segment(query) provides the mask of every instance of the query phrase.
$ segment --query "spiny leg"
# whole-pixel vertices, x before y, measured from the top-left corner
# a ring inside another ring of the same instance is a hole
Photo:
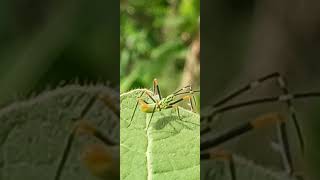
[[[76,121],[67,139],[67,142],[63,152],[62,157],[59,163],[55,176],[54,180],[59,180],[65,163],[67,161],[68,155],[71,149],[72,143],[74,139],[76,134],[90,134],[94,136],[101,141],[106,145],[110,145],[113,146],[117,143],[102,134],[99,130],[95,128],[87,122],[79,119],[83,119],[88,112],[96,101],[98,98],[98,100],[102,100],[118,117],[119,115],[119,111],[110,100],[109,96],[106,100],[106,96],[102,96],[101,94],[99,95],[95,95],[91,97],[89,101],[81,112],[78,118],[73,118],[74,121]]]
[[[119,158],[114,153],[115,151],[111,149],[116,147],[114,147],[106,146],[105,144],[101,143],[97,143],[93,144],[90,144],[85,146],[82,150],[80,158],[82,163],[83,163],[88,171],[94,176],[103,179],[119,179],[120,177],[120,168],[119,164],[120,164]]]
[[[113,154],[111,148],[114,147],[119,147],[117,143],[112,140],[107,136],[106,136],[98,129],[86,121],[82,120],[77,124],[78,128],[74,133],[79,136],[82,135],[88,135],[97,139],[103,143],[99,143],[86,145],[81,154],[81,159],[83,163],[87,168],[91,174],[97,177],[100,177],[104,179],[112,177],[116,177],[119,178],[119,159],[117,159],[116,155],[111,155]]]
[[[194,106],[196,106],[196,100],[194,96],[193,95],[195,93],[200,92],[200,90],[193,90],[191,85],[188,85],[178,90],[173,93],[174,96],[187,95],[192,95],[192,99],[191,97],[189,100],[189,102],[190,110],[194,112]],[[187,91],[184,91],[185,90]]]
[[[241,124],[234,128],[229,130],[226,132],[216,137],[210,139],[201,143],[200,148],[201,151],[205,151],[208,149],[214,148],[220,145],[221,144],[238,137],[255,129],[257,129],[269,126],[273,124],[276,124],[278,128],[278,136],[281,144],[283,148],[283,152],[280,152],[282,156],[285,168],[289,175],[292,176],[296,177],[294,174],[293,164],[292,162],[291,155],[289,151],[289,146],[286,128],[285,124],[287,120],[280,114],[276,113],[269,113],[271,114],[263,115],[247,123]]]
[[[112,110],[117,116],[118,117],[120,117],[120,108],[118,104],[117,106],[117,102],[114,101],[117,101],[108,95],[105,95],[101,94],[98,96],[98,100],[99,98],[105,105],[106,106]]]
[[[300,180],[302,180],[304,179],[303,175],[297,173],[294,168],[293,165],[292,156],[290,151],[290,147],[289,143],[287,130],[286,126],[286,122],[277,122],[278,136],[278,138],[283,149],[280,150],[280,155],[281,153],[283,165],[286,171],[290,177],[294,177]]]
[[[190,94],[188,95],[193,95],[194,93],[198,93],[201,91],[199,90],[192,90],[192,86],[190,85],[188,85],[178,90],[171,94],[175,95],[173,96],[185,95]]]
[[[170,103],[169,102],[169,107],[175,107],[172,105],[175,105],[180,102],[184,100],[188,100],[189,102],[188,106],[189,105],[190,106],[190,110],[193,111],[194,109],[192,101],[192,97],[195,97],[193,96],[191,97],[190,95],[185,95],[187,96],[183,96],[183,97],[176,100]]]
[[[279,73],[277,72],[275,72],[262,77],[243,86],[238,89],[237,89],[228,95],[219,100],[210,107],[214,109],[215,109],[220,107],[228,102],[241,95],[249,91],[258,87],[269,80],[275,79],[279,79],[279,77],[281,77]],[[212,112],[209,116],[206,117],[202,116],[200,121],[207,120],[209,124],[215,115],[216,117],[217,113]],[[208,127],[203,131],[208,131],[211,129]],[[277,81],[280,82],[279,80]]]
[[[200,90],[192,90],[192,87],[189,85],[179,90],[175,93],[172,94],[175,96],[184,95],[188,95],[190,96],[188,105],[189,105],[191,111],[195,112],[195,108],[194,108],[196,105],[196,100],[194,95],[192,94],[200,92]],[[185,89],[189,89],[190,90],[183,92],[179,92]]]
[[[312,98],[320,98],[320,92],[307,92],[305,93],[301,93],[289,94],[285,95],[275,96],[260,98],[255,99],[228,105],[218,108],[214,110],[213,114],[219,114],[228,111],[235,110],[239,108],[243,108],[249,106],[254,106],[260,104],[270,103],[279,102],[285,102],[289,100],[294,100]],[[208,131],[204,131],[200,133],[202,134],[207,132]]]
[[[191,124],[199,126],[200,125],[192,122],[187,121],[183,121],[181,116],[180,113],[179,106],[176,104],[184,100],[190,99],[192,97],[188,96],[184,96],[186,97],[183,97],[169,104],[170,105],[166,108],[171,108],[175,110],[176,110],[178,118],[179,118],[179,120],[184,122],[191,123]]]
[[[230,173],[231,180],[236,180],[236,173],[234,160],[232,154],[228,152],[221,150],[214,150],[212,151],[208,151],[200,154],[200,158],[201,160],[216,159],[220,159],[224,161],[227,161]]]
[[[282,144],[283,151],[280,152],[281,155],[286,169],[289,173],[290,175],[293,171],[293,169],[292,156],[290,150],[290,146],[288,140],[287,132],[286,127],[286,123],[284,122],[279,122],[277,123],[278,131],[278,141],[279,139],[281,146]],[[291,100],[287,99],[285,103],[292,119],[294,123],[298,136],[302,152],[304,151],[304,143],[301,132],[299,124],[297,120],[295,112],[294,107]],[[289,94],[289,90],[288,90],[285,78],[278,73],[275,73],[268,78],[272,78],[276,79],[276,81],[278,86],[281,90],[284,96],[286,96]],[[267,78],[265,78],[265,79],[269,79]]]
[[[280,143],[283,148],[283,149],[280,150],[280,153],[282,157],[282,160],[284,167],[288,174],[292,175],[293,173],[293,164],[291,154],[289,149],[290,149],[289,145],[287,132],[285,124],[285,122],[277,122],[278,136]]]
[[[149,92],[145,91],[145,92],[150,99],[155,103],[157,103],[157,99],[156,101]]]
[[[300,126],[298,121],[297,118],[293,104],[291,99],[286,99],[288,100],[285,100],[286,105],[294,124],[298,137],[302,153],[304,153],[304,141]],[[284,96],[288,96],[289,94],[289,92],[285,78],[279,74],[277,74],[277,83],[282,91],[282,92]],[[281,138],[287,138],[285,134],[286,134],[286,124],[282,123],[280,124],[282,133],[279,134],[282,134]],[[290,148],[288,142],[287,144],[283,144],[283,146],[286,152],[288,152],[285,154],[289,155],[290,153]],[[289,159],[289,157],[286,158]],[[285,141],[284,139],[283,141]]]
[[[189,102],[190,110],[193,112],[195,112],[194,106],[195,108],[196,104],[196,100],[194,96],[192,95],[192,97],[189,98]],[[189,92],[192,94],[193,94],[192,86],[189,86]]]
[[[135,114],[137,107],[139,103],[139,100],[143,100],[142,101],[144,100],[140,99],[144,94],[148,94],[147,95],[155,104],[156,102],[156,100],[145,90],[138,96],[137,101],[135,105],[133,113],[129,122],[129,125],[126,127],[130,127],[131,124]],[[148,103],[144,101],[144,103],[148,104]]]
[[[129,122],[129,125],[126,127],[129,127],[130,126],[136,111],[137,107],[139,103],[138,99],[135,105],[134,110],[132,114],[131,118]],[[146,92],[144,91],[137,97],[139,98]]]
[[[160,90],[157,79],[154,79],[153,84],[153,91],[154,95],[158,95],[160,101],[162,98]]]
[[[190,100],[191,98],[192,97],[188,95],[186,96],[185,96],[174,101],[170,103],[169,104],[167,108],[172,108],[176,110],[178,114],[179,119],[181,120],[182,119],[180,115],[179,108],[176,104],[184,100]]]
[[[223,160],[228,161],[230,174],[232,180],[236,180],[237,179],[235,167],[236,167],[235,164],[232,154],[224,151],[218,150],[212,150],[210,151],[206,151],[201,153],[200,155],[200,159],[205,161],[206,160],[215,159],[219,159]],[[304,180],[304,179],[303,175],[296,173],[291,173],[293,174],[288,174],[292,177],[294,177],[298,179],[299,180]]]
[[[188,101],[190,102],[188,104],[190,108],[190,111],[195,112],[196,100],[194,96],[191,96]]]
[[[259,86],[266,81],[272,79],[277,78],[281,75],[277,72],[275,72],[262,77],[256,80],[251,82],[236,90],[231,93],[218,101],[212,105],[212,108],[215,108],[225,104],[231,100],[246,92]]]
[[[304,99],[311,98],[320,98],[320,92],[306,92],[304,93],[299,93],[284,95],[277,96],[273,96],[261,98],[254,99],[246,101],[240,102],[239,102],[221,107],[218,108],[214,110],[213,114],[218,114],[246,107],[251,106],[260,105],[258,104],[272,103],[280,101],[281,102],[289,100],[287,99],[294,100]]]
[[[285,102],[289,99],[290,100],[295,100],[311,98],[319,98],[320,96],[320,92],[307,92],[303,93],[299,93],[291,94],[276,96],[261,98],[251,100],[228,105],[217,109],[216,108],[215,113],[218,114],[224,112],[241,108],[248,106],[252,106],[260,104],[268,103],[281,102]],[[288,172],[292,172],[293,175],[299,179],[303,179],[304,178],[300,175],[294,175],[295,173],[292,167],[293,167],[290,159],[291,159],[290,155],[286,152],[286,148],[287,150],[289,149],[288,144],[284,148],[284,153],[282,153],[282,156],[284,160],[283,162],[286,164],[287,170]],[[281,131],[283,131],[278,133],[280,142],[281,141],[288,141],[286,135],[284,135],[285,131],[286,131],[284,126],[282,125],[280,129]]]
[[[190,86],[191,88],[191,85],[187,85],[187,86],[181,88],[177,90],[172,94],[177,95],[181,95],[178,93],[180,93],[184,90],[189,89]]]
[[[211,106],[214,110],[227,103],[237,97],[240,96],[245,93],[260,86],[263,83],[267,81],[278,77],[279,75],[279,73],[275,72],[277,73],[272,73],[262,77],[249,83],[239,88],[232,92],[228,95],[219,100],[212,105]],[[217,111],[213,111],[209,116],[202,116],[201,115],[200,120],[202,123],[205,119],[207,122],[206,128],[205,128],[201,130],[201,135],[210,131],[210,127],[209,125],[212,120],[219,114],[214,112],[216,112]]]
[[[191,101],[190,99],[190,103],[191,105],[190,106],[192,107],[192,111],[195,112],[194,107],[198,106],[197,105],[197,103],[194,95],[193,97],[192,95],[192,99]],[[192,101],[193,99],[194,104],[192,104]]]
[[[154,114],[157,107],[156,105],[155,105],[152,111],[152,113],[149,121],[148,122],[148,123],[146,127],[147,131],[148,129]]]
[[[182,120],[180,113],[179,106],[175,106],[177,114],[179,119]]]
[[[227,131],[216,137],[210,139],[203,142],[201,142],[200,149],[201,151],[212,148],[216,147],[221,144],[226,142],[239,136],[249,132],[255,129],[262,128],[268,126],[269,126],[278,122],[285,122],[286,120],[281,114],[277,113],[272,113],[264,115],[263,115],[253,120],[239,125]]]
[[[172,108],[172,106],[184,100],[189,100],[191,98],[188,94],[187,96],[185,96],[174,101],[169,103],[168,105],[170,105],[167,107]]]
[[[97,96],[95,95],[91,97],[90,97],[89,101],[85,106],[77,118],[73,118],[73,120],[77,120],[85,116],[91,108],[96,101],[97,100]]]
[[[54,180],[59,180],[62,173],[63,168],[66,161],[69,153],[71,149],[72,143],[74,139],[74,129],[70,134],[67,139],[67,143],[64,149],[65,149],[63,153],[62,158],[60,160],[55,176]]]
[[[67,158],[67,156],[70,150],[74,137],[74,128],[70,134],[67,139],[67,143],[60,162],[58,166],[56,174],[54,179],[57,180],[59,180],[61,175],[62,169]],[[85,116],[90,109],[96,101],[96,96],[92,96],[89,101],[81,112],[79,116],[79,117],[72,119],[76,121],[81,118]]]
[[[228,95],[219,100],[211,106],[211,108],[216,109],[237,97],[251,90],[256,88],[266,81],[274,79],[279,77],[281,75],[277,72],[275,72],[262,77],[245,85],[244,86],[239,88],[232,92]],[[205,120],[207,121],[207,126],[202,131],[201,129],[201,134],[208,133],[206,132],[210,131],[210,127],[209,125],[212,120],[219,113],[215,113],[215,111],[205,118],[205,116],[201,116],[200,119],[201,122]]]
[[[183,120],[182,119],[180,115],[180,113],[179,106],[177,105],[172,105],[171,108],[172,106],[172,110],[173,108],[176,112],[179,119],[179,120]]]
[[[211,107],[216,108],[226,103],[236,97],[252,89],[257,87],[264,82],[268,80],[275,79],[277,80],[277,84],[280,88],[282,92],[284,97],[285,97],[289,96],[289,92],[284,78],[280,73],[276,72],[265,76],[258,79],[240,88],[224,98],[219,101]],[[300,126],[298,122],[294,107],[290,98],[287,98],[283,101],[285,101],[291,117],[294,123],[298,136],[302,152],[304,152],[304,142]],[[210,127],[208,125],[205,129],[201,130],[201,134],[203,134],[209,131],[210,131]],[[210,116],[214,116],[218,114],[217,111]],[[212,118],[213,117],[209,117],[208,122],[209,124]]]

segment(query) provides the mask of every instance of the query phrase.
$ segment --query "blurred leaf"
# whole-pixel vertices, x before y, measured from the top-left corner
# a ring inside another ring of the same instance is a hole
[[[276,170],[267,169],[258,165],[253,162],[240,157],[236,155],[234,155],[235,166],[236,172],[236,179],[239,180],[246,180],[250,179],[255,180],[293,180],[296,178],[289,177],[288,174],[284,171],[274,171]],[[230,180],[231,176],[229,167],[229,163],[226,161],[211,160],[207,160],[205,161],[201,161],[201,179],[205,180],[209,179],[218,180]]]
[[[19,180],[36,180],[53,179],[67,139],[73,127],[74,123],[73,119],[79,117],[81,113],[91,99],[96,97],[97,94],[107,95],[115,100],[119,98],[118,92],[110,88],[101,85],[89,86],[70,85],[68,86],[49,91],[23,102],[17,102],[0,110],[0,116],[0,179],[6,180],[10,179]],[[102,143],[91,137],[84,137],[80,136],[75,139],[68,159],[63,170],[61,180],[79,179],[84,180],[95,180],[96,178],[92,176],[79,160],[79,155],[84,147],[93,143]],[[86,120],[100,129],[109,137],[118,143],[119,135],[119,121],[111,109],[107,108],[101,101],[97,100],[92,105],[89,110],[85,115]],[[113,153],[113,157],[117,158],[118,150]],[[116,163],[114,166],[119,167]]]

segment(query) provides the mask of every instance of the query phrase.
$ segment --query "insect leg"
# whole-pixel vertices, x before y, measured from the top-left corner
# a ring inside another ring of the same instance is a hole
[[[108,146],[112,146],[116,145],[116,142],[113,141],[107,137],[102,134],[104,133],[101,132],[96,128],[91,125],[87,122],[83,120],[81,120],[77,122],[73,128],[67,139],[67,142],[63,152],[62,157],[59,163],[55,176],[54,180],[59,180],[61,176],[64,165],[67,160],[69,152],[70,152],[72,146],[73,140],[74,142],[75,135],[80,135],[85,134],[92,135],[101,141],[106,145]]]
[[[174,101],[170,103],[169,102],[169,107],[173,107],[171,106],[174,105],[184,100],[188,100],[191,99],[191,96],[187,95],[189,96],[185,96]]]
[[[62,157],[60,161],[55,175],[54,180],[59,180],[62,173],[63,168],[66,161],[69,153],[71,149],[72,143],[74,139],[74,132],[72,131],[68,137],[67,139],[67,143],[65,147],[65,149],[63,153]]]
[[[275,96],[260,98],[255,99],[242,102],[240,102],[224,106],[216,109],[213,113],[216,114],[222,113],[228,111],[234,110],[245,107],[250,106],[252,106],[267,103],[272,103],[280,101],[280,102],[285,101],[287,101],[287,99],[294,100],[312,98],[320,98],[320,92],[306,92],[304,93],[297,93],[285,95]]]
[[[179,120],[183,120],[182,119],[180,115],[180,111],[178,106],[177,105],[173,105],[171,106],[177,113],[177,117],[178,115]]]
[[[91,97],[90,98],[88,102],[85,106],[81,112],[78,117],[72,119],[74,120],[78,120],[84,117],[88,112],[93,105],[96,101],[97,100],[97,96],[96,95]]]
[[[256,99],[248,101],[242,102],[237,103],[222,107],[216,110],[216,113],[219,113],[237,109],[243,107],[256,105],[260,104],[277,102],[286,101],[289,99],[291,100],[298,99],[315,98],[319,98],[320,96],[320,92],[305,92],[307,93],[302,93],[290,94],[278,96],[269,97]],[[289,146],[287,142],[287,138],[286,131],[284,124],[279,127],[278,135],[279,139],[282,144],[284,153],[281,153],[283,160],[284,164],[288,171],[292,171],[293,170],[292,165],[291,158],[289,150]]]
[[[190,111],[191,110],[193,112],[195,112],[195,108],[193,107],[196,107],[196,101],[195,96],[192,95],[189,100]],[[191,90],[191,87],[190,88]]]
[[[192,96],[192,99],[192,100],[191,99],[190,102],[191,106],[194,112],[194,108],[192,106],[196,107],[197,105],[196,101],[195,96]],[[194,104],[192,104],[192,101],[193,99]]]
[[[188,85],[184,87],[180,89],[179,89],[173,93],[175,95],[179,95],[180,92],[186,89],[188,89],[192,86],[190,85]]]
[[[213,114],[219,114],[228,111],[234,110],[240,108],[246,107],[248,106],[252,106],[260,104],[270,103],[279,102],[284,102],[288,101],[288,99],[292,100],[296,99],[296,100],[300,99],[315,98],[319,98],[320,96],[320,92],[307,92],[303,93],[289,94],[284,95],[267,97],[254,99],[252,100],[232,104],[218,108],[215,110],[214,110]],[[201,134],[207,133],[209,130],[209,128],[207,128],[202,131],[201,130]]]
[[[279,122],[277,123],[278,135],[280,143],[283,148],[283,149],[280,150],[280,154],[281,154],[285,170],[289,173],[288,174],[292,175],[293,171],[293,167],[292,158],[290,151],[290,149],[289,145],[287,132],[285,124],[285,122]]]
[[[189,100],[191,99],[191,96],[185,96],[181,98],[176,100],[177,101],[174,101],[170,103],[169,103],[167,108],[172,108],[176,109],[176,110],[178,114],[179,119],[181,120],[183,118],[181,118],[178,106],[176,104],[184,100],[190,99]]]
[[[131,124],[136,111],[137,107],[139,103],[139,101],[137,100],[136,104],[135,105],[133,113],[129,122],[129,125],[126,127],[130,127]],[[140,98],[148,91],[143,91],[138,97],[138,99]]]
[[[279,141],[280,141],[283,148],[283,152],[281,152],[282,158],[286,168],[287,168],[288,173],[289,172],[293,171],[293,166],[291,157],[290,146],[288,142],[287,132],[286,131],[286,123],[281,122],[278,126],[279,131],[278,136]],[[300,126],[295,112],[294,107],[290,98],[284,101],[286,105],[294,124],[296,131],[297,132],[300,145],[302,152],[304,152],[304,142]],[[288,96],[289,92],[285,78],[279,73],[272,73],[274,74],[265,77],[264,76],[264,80],[268,79],[273,78],[271,79],[276,79],[277,84],[281,90],[283,94],[283,96]],[[259,81],[259,80],[254,84],[258,85]],[[260,84],[263,80],[263,77],[261,80],[260,78]]]
[[[146,129],[148,129],[150,124],[155,111],[157,107],[156,105],[155,105],[152,111],[152,113],[149,121],[147,125]]]
[[[153,91],[154,95],[158,95],[160,100],[162,99],[161,93],[160,90],[157,79],[154,79],[153,82]]]
[[[114,99],[108,95],[104,95],[100,94],[98,97],[105,105],[106,106],[112,110],[114,114],[115,113],[118,116],[116,117],[120,117],[120,108],[116,101],[116,99]]]
[[[106,136],[98,129],[92,125],[88,122],[84,120],[80,120],[75,126],[74,133],[78,134],[79,135],[85,135],[83,134],[91,135],[95,137],[105,144],[105,145],[112,146],[117,145],[118,144]]]
[[[227,96],[216,103],[211,107],[216,108],[224,104],[234,98],[249,90],[259,86],[262,83],[270,79],[276,79],[277,84],[281,90],[283,94],[283,97],[288,97],[290,96],[286,83],[285,79],[281,74],[276,72],[263,77],[258,79],[259,80],[254,81],[235,91],[228,96]],[[295,128],[298,135],[298,137],[300,145],[302,152],[304,152],[304,142],[300,126],[292,103],[291,98],[284,98],[286,99],[281,101],[285,101],[291,117],[294,123]],[[201,131],[201,133],[205,133],[210,130],[209,126]],[[212,113],[212,116],[216,115],[218,111],[215,111],[215,113]],[[207,120],[209,124],[212,118],[212,117],[211,117]]]
[[[64,164],[67,159],[74,137],[74,128],[70,134],[67,139],[67,143],[61,159],[58,166],[55,176],[54,180],[59,180],[61,175]],[[96,96],[92,96],[89,101],[81,112],[78,118],[72,118],[76,121],[83,118],[87,113],[95,102],[96,100]]]
[[[194,106],[196,103],[195,97],[192,94],[194,93],[193,89],[192,91],[192,86],[190,85],[187,86],[177,91],[178,92],[182,91],[184,89],[188,89],[188,91],[179,93],[174,93],[175,96],[179,95],[188,94],[188,96],[184,96],[189,98],[188,102],[189,100],[188,106],[189,104],[190,110],[194,112]],[[199,92],[198,90],[197,92]],[[192,95],[192,97],[190,96]]]
[[[194,96],[193,95],[194,93],[199,92],[201,91],[199,90],[192,90],[192,86],[191,85],[187,85],[189,86],[186,86],[178,90],[174,93],[173,94],[174,96],[185,95],[192,95],[192,96],[189,100],[189,102],[190,110],[194,112],[194,108],[196,105],[196,100]],[[188,89],[188,91],[180,92],[186,89]]]
[[[213,107],[211,108],[216,108],[221,106],[225,104],[235,98],[248,91],[257,87],[263,83],[270,79],[273,79],[279,76],[279,73],[273,73],[262,77],[243,86],[238,89],[237,89],[228,95],[219,100],[211,106]],[[212,113],[211,115],[207,117],[203,117],[203,116],[200,118],[202,122],[206,118],[209,124],[212,119],[214,118],[211,118],[217,114],[218,113]],[[206,132],[210,130],[210,128],[209,126],[203,130],[201,130],[201,134]]]
[[[200,148],[201,151],[205,151],[208,149],[214,148],[218,146],[223,143],[240,136],[251,131],[255,129],[261,128],[272,125],[272,124],[276,124],[278,128],[278,134],[280,142],[283,148],[281,153],[283,160],[284,166],[289,175],[292,176],[296,177],[300,179],[304,178],[300,175],[294,173],[296,173],[293,168],[292,158],[289,149],[289,144],[288,140],[286,127],[285,124],[287,120],[280,114],[276,113],[272,113],[270,114],[264,115],[255,119],[254,120],[247,123],[242,124],[216,137],[210,139],[201,143]]]
[[[189,99],[189,103],[188,104],[190,108],[190,111],[195,112],[196,100],[194,96],[191,96]]]
[[[277,82],[285,82],[279,79],[280,76],[281,77],[280,73],[276,72],[275,72],[262,77],[243,86],[239,88],[232,92],[228,95],[219,100],[211,106],[214,109],[218,108],[235,98],[243,94],[248,91],[249,91],[258,87],[269,80],[275,79],[279,80]],[[213,118],[213,117],[217,115],[217,113],[210,113],[212,114],[206,117],[202,116],[200,119],[201,121],[206,120],[207,120],[209,124]],[[209,127],[204,130],[209,131]],[[284,79],[282,78],[280,78],[280,79]]]
[[[214,108],[218,107],[222,105],[223,105],[236,97],[246,92],[259,86],[266,81],[272,79],[277,78],[281,75],[277,72],[274,73],[270,74],[269,74],[258,79],[249,83],[238,89],[234,91],[228,95],[218,101],[211,106]]]
[[[200,149],[201,151],[212,148],[216,147],[221,144],[247,133],[255,129],[257,129],[272,125],[278,122],[285,122],[286,120],[281,114],[277,113],[269,113],[271,114],[263,115],[253,120],[246,123],[241,124],[225,132],[218,136],[205,141],[200,143]]]
[[[296,112],[295,114],[295,109],[292,102],[292,99],[288,98],[289,99],[285,100],[285,105],[286,103],[287,108],[289,111],[291,118],[293,121],[298,137],[298,138],[302,152],[303,154],[304,152],[304,141],[302,133],[299,122],[298,123]],[[289,95],[289,91],[287,87],[286,79],[279,74],[278,73],[277,82],[277,83],[282,91],[284,96],[288,96]],[[286,151],[289,151],[289,146],[288,147],[284,147],[284,148],[288,148]],[[282,125],[280,126],[284,126],[286,125]],[[281,127],[284,128],[286,127]]]
[[[157,102],[150,94],[150,92],[149,94],[146,90],[145,92],[150,99],[155,103],[157,103]],[[141,96],[140,95],[140,97],[141,97]]]

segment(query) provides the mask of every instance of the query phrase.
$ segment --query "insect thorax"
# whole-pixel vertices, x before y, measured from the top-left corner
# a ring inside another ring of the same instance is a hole
[[[159,108],[162,109],[166,109],[171,107],[170,102],[171,104],[174,100],[174,96],[172,95],[170,95],[164,98],[159,101]]]

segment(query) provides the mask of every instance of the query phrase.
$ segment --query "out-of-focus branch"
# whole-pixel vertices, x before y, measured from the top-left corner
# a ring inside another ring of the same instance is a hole
[[[180,87],[184,86],[188,84],[199,84],[200,66],[200,33],[198,33],[198,34],[191,44],[188,52],[186,58],[186,62],[184,68],[180,85]]]

